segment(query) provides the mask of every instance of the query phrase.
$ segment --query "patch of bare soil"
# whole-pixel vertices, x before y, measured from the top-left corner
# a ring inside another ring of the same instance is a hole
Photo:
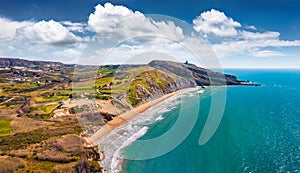
[[[18,113],[17,115],[17,110],[19,109],[0,109],[0,118],[13,118],[17,117]]]
[[[11,126],[13,129],[13,133],[27,132],[40,128],[49,126],[55,123],[53,122],[45,121],[41,121],[28,118],[17,117],[11,122]]]

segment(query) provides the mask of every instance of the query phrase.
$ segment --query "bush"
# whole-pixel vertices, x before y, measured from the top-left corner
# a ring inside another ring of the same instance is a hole
[[[54,150],[49,150],[51,151],[45,151],[41,153],[38,153],[37,155],[37,159],[43,161],[48,161],[62,163],[67,163],[72,162],[77,160],[77,158],[73,157],[69,157],[64,154],[60,152],[58,152]]]
[[[17,157],[24,158],[28,157],[29,153],[28,150],[24,149],[19,149],[21,150],[16,150],[10,151],[9,155],[12,156]]]
[[[90,171],[90,165],[88,160],[81,160],[79,163],[74,166],[74,172],[77,173],[89,173]]]
[[[64,148],[63,147],[60,143],[55,143],[53,144],[54,148],[55,148],[59,151],[63,151]]]

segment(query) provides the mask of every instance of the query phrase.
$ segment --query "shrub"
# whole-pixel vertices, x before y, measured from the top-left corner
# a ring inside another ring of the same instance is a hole
[[[54,148],[55,148],[59,151],[63,151],[64,148],[63,147],[60,143],[55,143],[53,144]]]
[[[17,157],[24,158],[28,157],[29,153],[28,150],[24,149],[19,149],[21,150],[16,150],[10,151],[9,155],[12,156]]]
[[[77,158],[73,157],[69,157],[64,154],[60,152],[58,152],[54,150],[49,150],[51,151],[45,151],[41,153],[38,153],[37,155],[37,159],[43,161],[48,161],[62,163],[67,163],[72,162],[77,160]]]
[[[74,166],[74,172],[77,173],[89,173],[90,171],[90,165],[88,160],[81,160],[79,163]]]

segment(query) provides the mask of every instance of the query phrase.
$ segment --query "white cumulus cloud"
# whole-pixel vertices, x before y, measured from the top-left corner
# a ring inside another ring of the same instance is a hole
[[[240,23],[235,21],[231,18],[226,16],[224,13],[214,9],[209,10],[211,11],[207,11],[200,14],[197,18],[193,20],[194,29],[199,32],[201,32],[208,36],[208,37],[212,36],[221,37],[230,37],[237,36],[238,33],[236,29],[237,28],[241,27]]]
[[[269,31],[259,32],[255,26],[251,25],[252,26],[247,25],[243,26],[238,22],[231,18],[225,15],[225,13],[214,9],[209,10],[202,13],[197,17],[193,21],[193,26],[195,30],[199,32],[204,34],[208,39],[214,41],[212,45],[216,53],[220,57],[229,57],[235,55],[246,55],[254,57],[263,57],[284,56],[288,55],[277,50],[269,50],[269,48],[276,49],[283,47],[296,47],[300,46],[300,40],[292,40],[292,41],[280,39],[280,32]]]
[[[25,37],[36,43],[48,44],[53,45],[74,45],[79,39],[80,38],[76,36],[60,23],[53,20],[46,21],[42,20],[42,21],[38,22],[32,26],[27,27],[22,30],[22,34],[24,34],[24,38]]]
[[[18,22],[19,21],[14,21],[4,18],[0,18],[0,38],[4,38],[9,39],[13,38],[15,36],[18,29],[28,26],[33,25],[33,22],[28,21],[24,21]]]
[[[102,37],[119,39],[120,40],[127,38],[150,34],[158,36],[165,36],[177,39],[181,39],[184,37],[182,28],[176,26],[173,22],[169,21],[156,21],[149,17],[147,17],[139,11],[133,11],[124,6],[116,5],[115,6],[109,3],[107,3],[102,6],[100,4],[95,7],[95,12],[89,15],[88,26],[90,30],[100,34]]]

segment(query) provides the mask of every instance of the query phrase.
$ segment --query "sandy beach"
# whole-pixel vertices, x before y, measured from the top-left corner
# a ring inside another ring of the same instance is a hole
[[[127,112],[124,113],[118,116],[113,118],[114,119],[110,121],[99,130],[90,137],[86,139],[87,143],[92,146],[95,145],[96,142],[106,135],[114,129],[121,125],[125,123],[140,113],[144,112],[145,111],[151,107],[173,96],[181,92],[183,90],[179,90],[165,95],[161,97],[156,99],[140,105]]]

